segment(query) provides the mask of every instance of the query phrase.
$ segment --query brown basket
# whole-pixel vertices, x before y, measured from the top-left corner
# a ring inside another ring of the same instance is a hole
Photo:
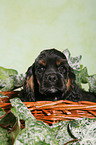
[[[0,103],[4,103],[9,101],[9,99],[13,98],[19,95],[19,91],[3,91],[5,92],[0,92],[0,94],[1,94],[6,97],[2,98],[0,98]]]
[[[60,121],[73,120],[73,119],[82,118],[90,118],[92,119],[96,117],[96,103],[87,101],[75,102],[64,100],[61,100],[57,101],[45,101],[29,102],[24,102],[24,103],[29,110],[30,110],[37,120],[41,120],[45,122],[46,123],[51,124],[56,123]],[[7,111],[11,108],[11,104],[9,103],[0,103],[0,107],[4,109],[6,111]]]

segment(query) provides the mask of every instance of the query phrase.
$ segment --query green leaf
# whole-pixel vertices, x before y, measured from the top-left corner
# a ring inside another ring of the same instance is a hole
[[[26,75],[24,74],[19,74],[17,75],[11,76],[11,77],[14,81],[14,88],[17,88],[23,86],[23,85],[25,78]]]
[[[54,136],[51,132],[51,131],[50,127],[43,122],[41,121],[37,121],[35,118],[24,104],[19,98],[15,98],[17,99],[11,99],[11,102],[12,106],[16,109],[12,109],[12,112],[17,116],[18,114],[19,118],[20,119],[25,120],[25,129],[22,130],[17,137],[15,143],[17,145],[17,143],[20,144],[43,144],[41,145],[45,144],[54,145],[58,144],[58,143]]]
[[[32,115],[30,111],[25,105],[19,98],[12,98],[14,99],[10,99],[11,104],[16,110],[17,111],[13,113],[17,113],[15,114],[18,115],[21,120],[27,120],[29,118],[33,119],[31,120],[36,120],[34,116]]]
[[[63,144],[69,141],[74,139],[70,136],[69,130],[68,132],[68,127],[69,121],[61,121],[61,122],[54,124],[53,124],[51,128],[52,128],[54,136],[55,136],[57,141],[58,141],[60,145],[65,145]]]
[[[51,129],[46,125],[42,122],[40,121],[31,121],[31,125],[30,123],[28,128],[28,125],[27,128],[23,129],[18,136],[16,141],[15,144],[16,145],[17,145],[18,141],[20,145],[22,144],[25,145],[30,144],[37,145],[39,144],[46,145],[44,144],[49,145],[58,145],[58,143],[55,138],[52,132],[51,133]]]
[[[12,90],[12,89],[14,86],[14,80],[11,78],[7,76],[1,75],[0,78],[0,91],[7,91]]]
[[[0,117],[1,117],[5,114],[4,110],[0,107]],[[0,120],[1,120],[1,119],[0,118]]]
[[[71,54],[69,50],[67,49],[66,48],[63,52],[65,55],[67,59],[70,66],[75,70],[80,70],[80,63],[82,56],[81,55],[77,57],[71,57]]]
[[[8,69],[0,66],[0,76],[3,75],[9,77],[9,76],[18,74],[18,72],[14,69]]]
[[[8,131],[5,129],[1,127],[0,128],[0,145],[9,145],[8,140]]]
[[[79,71],[75,70],[74,71],[74,72],[76,76],[76,84],[79,86],[81,86],[82,82],[83,84],[88,83],[88,72],[86,67],[85,67]]]
[[[3,67],[0,67],[0,91],[10,91],[19,87],[23,86],[24,81],[25,77],[25,74],[18,74],[18,72],[16,70],[12,69],[7,69]]]
[[[18,118],[16,117],[10,112],[11,113],[9,113],[0,120],[0,124],[5,127],[0,127],[0,132],[1,130],[0,135],[0,139],[1,143],[2,145],[8,145],[6,144],[10,145],[14,144],[12,142],[13,139],[14,141],[17,136],[20,130],[20,123]],[[10,130],[10,134],[9,132]],[[5,143],[3,144],[2,143]]]
[[[88,83],[88,77],[87,79],[88,75],[88,72],[86,67],[84,67],[81,71],[80,73],[81,77],[80,75],[81,81],[81,83]]]
[[[96,74],[95,74],[91,76],[88,76],[88,81],[89,87],[89,91],[92,92],[96,93]]]
[[[14,129],[13,129],[12,133],[11,133],[14,140],[14,143],[15,141],[17,137],[17,136],[21,130],[20,127],[20,122],[19,117],[16,117],[16,121],[14,125]]]
[[[14,144],[15,145],[17,145],[19,142],[20,145],[24,144],[22,145],[27,145],[27,144],[31,145],[29,144],[36,145],[41,144],[42,145],[46,145],[44,144],[49,145],[59,145],[55,138],[54,137],[51,132],[46,129],[42,130],[39,130],[38,127],[36,131],[36,128],[26,128],[22,130],[19,135],[17,139]]]
[[[96,143],[96,119],[91,120],[93,119],[83,118],[85,119],[81,118],[83,119],[74,120],[69,123],[69,128],[72,135],[79,140],[80,145],[86,145],[84,144],[89,145],[90,144],[91,145],[95,145]],[[76,144],[75,142],[74,144]]]

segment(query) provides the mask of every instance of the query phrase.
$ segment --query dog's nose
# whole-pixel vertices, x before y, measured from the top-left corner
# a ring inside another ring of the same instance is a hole
[[[47,76],[47,80],[54,83],[55,81],[56,83],[57,78],[58,77],[54,74],[51,74]]]

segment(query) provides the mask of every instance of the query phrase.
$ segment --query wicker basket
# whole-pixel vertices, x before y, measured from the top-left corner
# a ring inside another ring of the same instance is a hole
[[[0,94],[1,94],[6,97],[2,98],[0,98],[0,103],[5,103],[9,101],[9,99],[13,98],[19,95],[19,91],[3,91],[5,92],[0,92]]]
[[[58,101],[45,101],[29,102],[24,102],[24,103],[32,113],[35,117],[37,120],[41,120],[50,125],[54,123],[56,123],[60,121],[73,120],[73,119],[82,118],[90,118],[92,119],[96,117],[96,103],[87,101],[75,102],[64,100],[60,100]],[[1,104],[0,102],[0,107],[6,111],[10,110],[11,106],[11,104],[10,103],[6,103],[8,102],[8,98],[3,100],[0,100]],[[5,94],[9,96],[9,99],[14,97],[18,95],[19,92],[12,91],[14,92],[2,92],[3,95],[5,95]]]

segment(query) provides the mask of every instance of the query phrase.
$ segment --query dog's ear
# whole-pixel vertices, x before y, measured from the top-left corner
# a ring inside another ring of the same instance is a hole
[[[73,69],[69,66],[69,78],[70,78],[72,82],[74,82],[76,77]]]
[[[68,70],[67,75],[68,79],[66,84],[67,88],[67,91],[69,91],[71,86],[73,86],[71,85],[75,83],[75,76],[74,71],[68,64]]]
[[[26,76],[25,81],[23,87],[24,95],[26,102],[27,100],[30,101],[35,101],[34,92],[34,79],[35,75],[34,77],[35,71],[35,63],[33,63],[33,65],[29,67],[26,73]]]

